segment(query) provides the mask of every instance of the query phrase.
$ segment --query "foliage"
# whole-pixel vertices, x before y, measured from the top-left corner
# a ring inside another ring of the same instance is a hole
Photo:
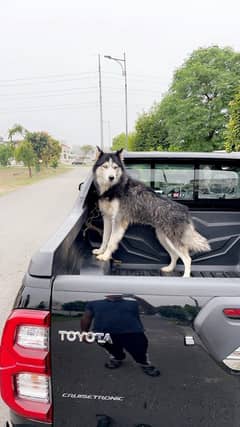
[[[149,113],[143,113],[138,119],[136,123],[136,130],[135,145],[138,151],[157,151],[168,150],[169,146],[168,139],[168,133],[164,118],[162,116],[159,110],[159,105],[155,104]]]
[[[51,161],[50,166],[54,169],[56,169],[58,166],[58,160],[55,158]]]
[[[32,172],[31,167],[35,164],[36,158],[36,156],[32,146],[30,142],[26,141],[22,141],[18,146],[15,151],[15,157],[17,161],[21,161],[25,164],[24,165],[28,167],[29,173],[29,177],[32,177]]]
[[[81,151],[82,153],[85,157],[89,155],[95,151],[95,149],[92,145],[88,144],[81,146]]]
[[[197,307],[192,306],[186,303],[184,307],[176,305],[170,306],[162,306],[157,308],[157,311],[164,317],[174,319],[181,321],[187,321],[187,322],[191,321],[195,318],[199,311],[199,308]]]
[[[13,156],[13,151],[10,145],[8,144],[1,144],[0,147],[0,165],[5,166],[7,166],[9,163],[10,158]]]
[[[8,137],[11,142],[9,146],[11,152],[10,155],[6,148],[2,149],[1,150],[4,165],[7,164],[8,160],[13,154],[14,150],[16,151],[15,155],[16,161],[22,161],[29,169],[29,175],[32,175],[31,168],[34,164],[38,172],[42,162],[47,168],[50,163],[55,169],[58,165],[58,162],[60,158],[61,152],[61,146],[59,142],[55,139],[50,136],[47,132],[39,131],[41,132],[30,132],[26,130],[23,126],[19,124],[15,124],[8,132]],[[24,139],[20,144],[13,141],[13,136],[17,134],[23,135]],[[7,157],[7,161],[3,159]],[[1,164],[1,158],[0,161]]]
[[[27,132],[25,139],[31,144],[35,154],[36,158],[36,164],[38,169],[42,161],[47,167],[53,159],[59,160],[61,152],[61,147],[59,142],[51,137],[47,132],[40,131],[42,132]]]
[[[125,133],[121,133],[113,138],[111,150],[114,151],[121,149],[126,147],[126,135]]]
[[[128,151],[136,151],[136,132],[132,132],[128,134]]]
[[[186,150],[193,151],[209,151],[224,148],[224,131],[229,118],[228,105],[233,98],[239,86],[240,64],[240,55],[229,48],[221,48],[214,46],[205,49],[201,48],[193,52],[187,61],[175,73],[171,87],[161,102],[153,107],[149,113],[141,114],[136,123],[136,144],[138,150],[172,150],[182,151]]]
[[[53,162],[55,165],[57,164],[61,154],[61,147],[58,141],[50,137],[46,146],[43,148],[42,153],[42,160],[47,168],[50,162],[52,166]]]
[[[13,137],[14,136],[17,134],[21,134],[19,135],[24,136],[27,131],[23,126],[19,124],[14,124],[13,127],[8,130],[8,139],[12,142],[10,143],[14,144]]]
[[[225,148],[227,152],[236,151],[240,151],[240,92],[238,92],[235,97],[233,101],[231,101],[229,105],[230,111],[230,118],[225,135]]]
[[[45,132],[27,132],[26,137],[26,141],[27,141],[31,144],[36,156],[37,162],[43,161],[42,160],[42,158],[44,150],[46,147],[49,139],[49,135]]]
[[[122,133],[113,138],[111,150],[114,151],[118,150],[122,148],[126,148],[126,134],[124,133]],[[128,134],[128,151],[135,151],[136,147],[135,142],[136,137],[136,133],[134,132]]]

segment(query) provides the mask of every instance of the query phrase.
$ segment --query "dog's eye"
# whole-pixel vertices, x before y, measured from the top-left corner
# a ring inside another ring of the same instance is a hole
[[[108,168],[108,165],[102,165],[103,168],[106,169]]]
[[[115,165],[114,164],[113,169],[117,169],[118,167],[119,166]]]

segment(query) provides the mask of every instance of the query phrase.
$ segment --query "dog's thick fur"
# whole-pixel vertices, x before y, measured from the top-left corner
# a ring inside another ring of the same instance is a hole
[[[184,277],[190,277],[191,269],[191,258],[188,251],[199,252],[209,251],[210,247],[206,239],[195,230],[188,208],[183,205],[158,195],[150,188],[141,182],[135,180],[128,176],[125,170],[122,157],[122,149],[114,153],[105,153],[98,148],[97,159],[93,167],[94,183],[99,196],[99,207],[103,217],[104,226],[102,243],[99,249],[94,249],[93,253],[97,255],[97,259],[105,261],[110,259],[113,253],[117,248],[119,243],[123,237],[126,230],[129,225],[135,223],[150,225],[155,228],[156,234],[159,241],[171,257],[171,261],[169,265],[162,268],[162,271],[167,272],[173,271],[179,257],[184,265]]]

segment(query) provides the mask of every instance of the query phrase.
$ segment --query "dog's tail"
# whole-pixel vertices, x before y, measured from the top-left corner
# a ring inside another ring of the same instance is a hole
[[[197,253],[200,252],[205,252],[210,251],[211,248],[206,238],[196,231],[193,224],[190,224],[184,233],[182,241],[183,241],[184,245],[186,245],[190,251]]]

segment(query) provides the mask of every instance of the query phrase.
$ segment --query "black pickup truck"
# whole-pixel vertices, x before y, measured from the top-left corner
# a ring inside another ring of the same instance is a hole
[[[110,262],[97,261],[91,251],[100,245],[102,234],[102,219],[97,206],[97,195],[90,175],[80,187],[80,191],[72,211],[56,234],[33,256],[2,335],[0,361],[1,396],[11,411],[5,427],[163,427],[239,427],[240,423],[240,154],[210,153],[126,153],[125,164],[128,173],[150,185],[154,191],[189,207],[197,230],[208,239],[212,249],[209,253],[193,255],[191,278],[182,278],[183,265],[179,260],[175,273],[160,273],[160,268],[168,263],[168,255],[158,242],[152,228],[140,225],[130,226]]]

